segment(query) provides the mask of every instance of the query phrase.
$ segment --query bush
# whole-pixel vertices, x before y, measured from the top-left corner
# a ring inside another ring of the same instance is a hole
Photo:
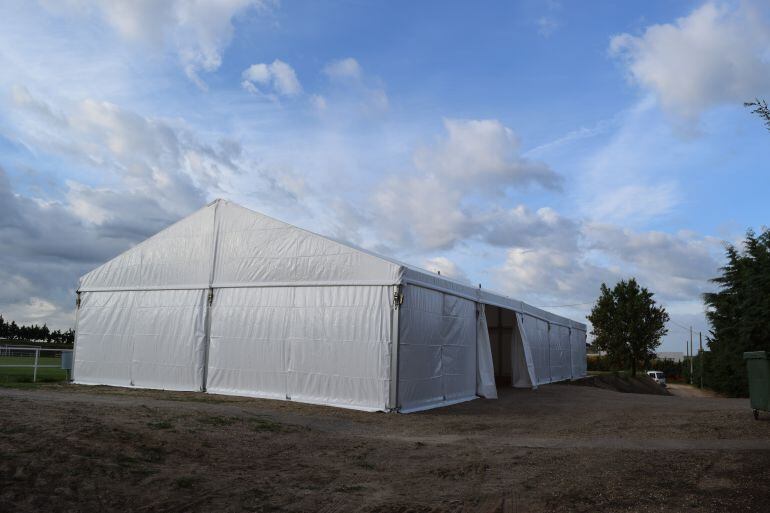
[[[683,378],[683,362],[679,362],[669,359],[658,359],[656,358],[647,363],[643,371],[652,370],[662,371],[665,374],[667,379],[676,380]],[[612,361],[608,356],[587,356],[587,370],[593,372],[612,372],[625,371],[622,366]]]

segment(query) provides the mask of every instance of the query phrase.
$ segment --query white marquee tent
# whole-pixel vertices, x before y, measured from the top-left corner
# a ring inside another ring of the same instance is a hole
[[[481,397],[496,398],[496,383],[525,388],[586,375],[585,325],[551,314],[507,297],[449,279],[304,230],[219,199],[80,278],[73,380],[79,383],[207,392],[290,400],[368,410],[416,411]]]

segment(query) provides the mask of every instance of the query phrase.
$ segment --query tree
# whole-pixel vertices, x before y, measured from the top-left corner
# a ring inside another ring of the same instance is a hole
[[[667,332],[665,325],[669,318],[667,312],[653,300],[653,294],[639,285],[633,277],[627,281],[621,280],[611,290],[603,283],[601,287],[601,293],[588,318],[592,325],[592,333],[595,337],[595,345],[601,350],[606,351],[610,360],[618,367],[630,368],[632,377],[636,375],[638,364],[649,362],[654,356],[655,350],[660,344],[660,340]]]
[[[749,229],[743,244],[743,252],[730,245],[726,247],[726,264],[720,270],[722,275],[712,280],[720,289],[716,292],[704,294],[707,318],[711,326],[710,335],[707,339],[707,344],[712,354],[705,362],[704,377],[710,387],[720,392],[735,396],[744,396],[749,392],[743,352],[748,351],[770,350],[770,268],[770,230],[764,229],[759,236]]]
[[[0,339],[11,339],[33,341],[38,341],[73,344],[74,340],[74,330],[70,329],[65,332],[59,330],[51,331],[45,322],[42,326],[36,324],[30,325],[17,325],[16,321],[7,322],[1,314],[0,316]]]
[[[757,99],[752,102],[745,102],[744,106],[748,108],[753,108],[752,113],[757,115],[763,119],[764,119],[766,128],[770,131],[770,109],[767,104],[765,100]]]

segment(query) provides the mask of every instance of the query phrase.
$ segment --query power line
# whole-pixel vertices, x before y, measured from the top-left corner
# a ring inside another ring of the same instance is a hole
[[[688,331],[689,331],[690,327],[683,325],[674,320],[670,318],[669,317],[669,322],[670,322]]]
[[[669,319],[669,321],[686,332],[689,333],[691,328],[690,326],[686,326],[672,319]],[[697,333],[701,334],[705,331],[692,328],[693,329],[693,333]],[[708,334],[708,330],[706,330],[707,336]]]
[[[684,333],[689,334],[689,328],[684,328],[674,327],[676,328],[675,331],[677,331],[679,333]]]

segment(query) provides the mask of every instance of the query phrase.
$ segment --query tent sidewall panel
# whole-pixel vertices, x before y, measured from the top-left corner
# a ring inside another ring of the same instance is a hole
[[[585,331],[549,322],[525,314],[522,315],[522,327],[531,351],[534,365],[537,384],[544,384],[572,379],[585,376]]]
[[[155,388],[179,390],[200,390],[202,386],[205,336],[206,290],[164,290],[162,291],[146,291],[138,294],[133,315],[132,381],[134,386],[144,388]]]
[[[476,349],[476,361],[477,365],[476,382],[476,393],[478,396],[490,399],[497,399],[497,394],[495,379],[494,364],[489,334],[489,329],[485,312],[485,306],[477,303]]]
[[[82,292],[80,297],[75,358],[73,364],[73,376],[76,383],[127,386],[131,386],[131,344],[130,335],[132,328],[130,321],[134,300],[134,292]]]
[[[389,399],[391,324],[390,286],[330,286],[326,287],[279,287],[216,289],[211,310],[211,330],[207,390],[211,392],[291,400],[364,409],[385,410]]]
[[[74,374],[77,383],[113,385],[188,391],[201,390],[202,384],[204,350],[205,290],[158,290],[150,291],[81,292],[81,303],[78,319],[77,349]]]
[[[532,355],[537,384],[546,384],[551,382],[551,364],[550,339],[548,325],[546,321],[524,314],[523,317],[523,327]]]
[[[400,309],[398,405],[402,411],[412,411],[475,398],[477,373],[476,350],[476,307],[475,302],[446,293],[414,285],[406,285],[404,289],[404,301]]]
[[[571,370],[570,331],[568,327],[557,325],[551,325],[549,334],[550,338],[549,349],[550,347],[551,381],[554,382],[570,379],[572,375]]]
[[[587,373],[586,348],[585,339],[586,341],[586,334],[583,330],[571,329],[572,375],[573,379],[584,377]]]
[[[526,336],[523,325],[522,316],[518,314],[516,326],[512,335],[512,355],[511,355],[513,371],[511,385],[515,388],[537,388],[537,379],[536,372],[532,355],[532,349]]]

